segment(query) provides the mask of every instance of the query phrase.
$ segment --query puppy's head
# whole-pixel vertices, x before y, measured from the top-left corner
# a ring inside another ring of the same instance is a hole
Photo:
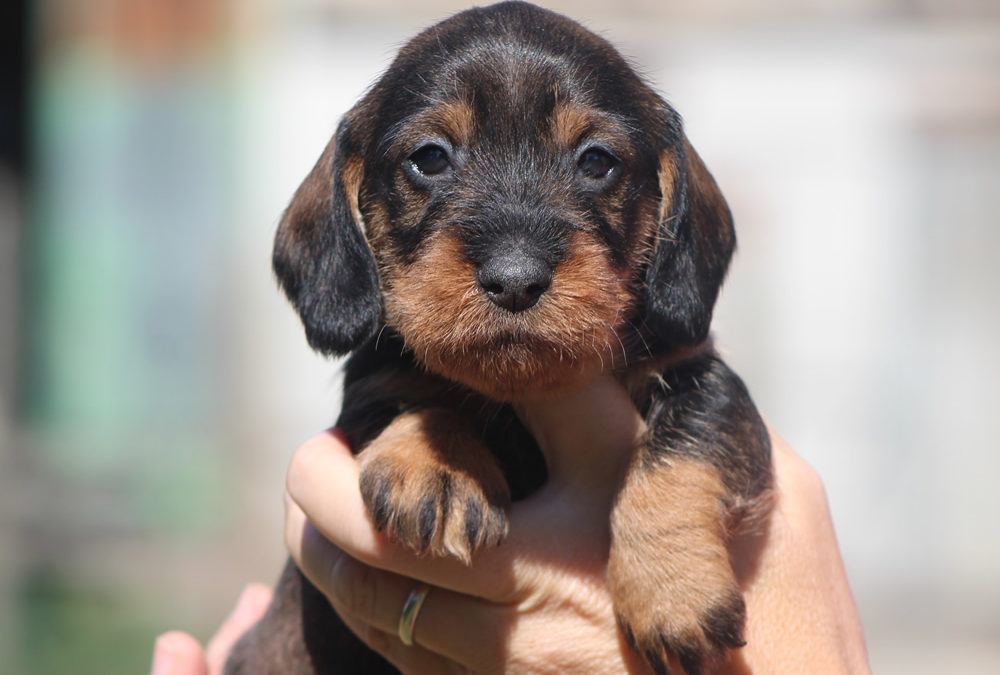
[[[716,297],[735,243],[730,213],[715,183],[683,135],[679,116],[637,77],[611,45],[566,18],[521,2],[465,11],[421,33],[403,48],[387,72],[343,119],[336,134],[288,207],[275,238],[274,267],[281,285],[301,315],[310,345],[325,354],[346,354],[386,324],[398,332],[419,360],[430,370],[503,400],[567,384],[638,357],[638,348],[659,352],[705,339]]]

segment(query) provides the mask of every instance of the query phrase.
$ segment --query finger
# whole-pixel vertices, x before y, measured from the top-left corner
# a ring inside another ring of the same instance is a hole
[[[336,546],[362,562],[465,594],[502,601],[510,601],[526,588],[527,580],[533,578],[530,569],[539,561],[573,557],[574,568],[587,563],[600,570],[606,553],[608,505],[599,499],[591,500],[585,495],[565,500],[546,490],[514,505],[511,514],[511,534],[500,546],[476,552],[472,567],[450,558],[415,557],[411,551],[375,530],[369,519],[359,491],[358,466],[341,436],[334,430],[314,437],[295,453],[288,472],[287,485],[290,502],[303,511],[316,529]],[[286,544],[291,552],[299,545],[304,526],[304,516],[302,522],[286,521]]]
[[[450,558],[418,558],[406,547],[392,540],[374,528],[364,505],[359,489],[359,468],[345,441],[336,429],[319,435],[306,442],[294,455],[288,470],[285,533],[286,545],[294,558],[305,528],[305,515],[297,519],[296,508],[308,515],[309,522],[327,539],[350,555],[364,562],[420,579],[433,585],[462,589],[475,594],[485,593],[490,585],[458,560]],[[505,555],[497,556],[498,548],[476,556],[476,567],[499,570],[511,567]],[[503,558],[491,566],[487,561]]]
[[[173,631],[164,634],[158,637],[155,643],[151,671],[151,675],[207,675],[208,671],[204,653],[200,644],[191,636],[183,632]]]
[[[771,429],[775,486],[775,504],[768,516],[768,523],[747,546],[747,534],[737,538],[733,553],[734,569],[739,569],[741,558],[748,573],[744,575],[744,594],[747,611],[746,639],[749,646],[740,651],[740,657],[753,672],[794,672],[800,663],[811,663],[815,672],[869,672],[863,632],[837,542],[822,482],[814,470]],[[815,626],[826,626],[828,630],[816,631]]]
[[[442,657],[450,663],[477,672],[487,665],[502,662],[502,641],[507,629],[508,614],[502,606],[494,606],[485,601],[441,588],[431,586],[412,625],[412,645]],[[331,600],[341,615],[360,622],[390,637],[387,645],[395,652],[406,654],[408,649],[399,636],[401,614],[405,604],[419,584],[414,580],[367,566],[345,555],[335,569],[333,578],[329,580]]]
[[[450,673],[466,673],[469,671],[458,664],[415,643],[409,646],[403,644],[398,637],[382,631],[356,618],[340,615],[346,626],[369,647],[383,656],[406,675],[446,675]]]
[[[227,658],[235,642],[254,624],[263,616],[273,594],[270,588],[262,584],[249,584],[243,589],[234,608],[207,646],[205,656],[208,666],[208,672],[213,674],[222,672]]]
[[[363,564],[344,553],[326,539],[307,522],[303,513],[293,504],[289,506],[288,529],[302,532],[296,542],[289,542],[290,553],[306,577],[328,597],[340,616],[370,627],[385,635],[397,636],[401,614],[408,596],[417,585],[418,581]],[[465,666],[497,662],[501,652],[499,628],[503,625],[504,608],[470,596],[459,594],[443,588],[433,588],[423,602],[414,625],[413,639],[416,644]],[[367,641],[382,637],[358,635]],[[455,621],[455,616],[462,616],[462,621]],[[393,638],[404,648],[398,637]]]

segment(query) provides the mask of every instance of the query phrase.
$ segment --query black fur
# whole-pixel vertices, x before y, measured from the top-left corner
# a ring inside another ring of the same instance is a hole
[[[609,43],[558,15],[518,1],[465,11],[419,34],[400,51],[390,68],[349,113],[285,213],[275,240],[274,270],[282,287],[301,317],[310,346],[325,354],[353,353],[346,366],[344,406],[337,424],[360,452],[403,412],[449,410],[471,429],[497,459],[513,500],[525,497],[546,481],[545,460],[510,405],[438,374],[409,347],[412,337],[385,317],[386,298],[405,293],[393,275],[421,260],[434,237],[446,232],[462,244],[454,265],[482,269],[500,256],[529,256],[551,271],[573,259],[575,238],[581,231],[597,243],[613,270],[628,270],[631,300],[622,304],[614,331],[625,357],[610,359],[649,427],[633,470],[653,474],[689,460],[713,468],[726,489],[718,510],[732,515],[754,504],[770,485],[769,436],[743,384],[706,343],[714,305],[736,243],[732,216],[714,180],[686,140],[679,115],[639,79]],[[228,673],[388,673],[396,671],[353,638],[315,589],[289,564],[269,614],[235,647]],[[700,622],[679,632],[637,632],[628,617],[617,616],[626,640],[659,673],[674,659],[688,672],[699,672],[726,649],[742,646],[743,601],[736,589],[723,587],[709,607],[698,607]],[[450,474],[443,471],[409,512],[415,534],[409,545],[427,551],[442,512],[461,513],[469,549],[503,537],[507,493],[456,503]],[[553,111],[567,102],[604,114],[608,129],[597,141],[617,162],[607,178],[582,179],[574,172],[578,155],[553,146],[547,136]],[[374,471],[361,474],[372,523],[406,540],[391,481]],[[464,144],[414,131],[422,115],[440,112],[442,102],[461,102],[470,110],[473,139]],[[430,143],[446,151],[449,169],[432,175],[415,174],[409,160]],[[519,73],[507,83],[498,74]]]
[[[276,237],[273,256],[273,268],[281,286],[301,317],[310,346],[321,353],[330,355],[345,354],[354,349],[377,330],[381,314],[381,295],[374,257],[351,210],[344,180],[344,158],[363,152],[351,131],[351,120],[348,116],[340,125],[331,148],[321,156],[310,177],[316,179],[303,184],[301,190],[326,184],[329,193],[312,196],[307,203],[315,208],[308,209],[296,208],[306,200],[295,199],[284,215]]]
[[[660,242],[646,277],[646,321],[656,337],[671,346],[697,344],[707,337],[714,305],[735,246],[735,233],[728,205],[721,199],[712,200],[704,192],[718,190],[692,148],[682,146],[684,161],[679,162],[680,171],[675,184],[676,210],[665,220]],[[709,232],[714,230],[717,236],[698,238],[697,232]]]
[[[655,177],[661,153],[669,149],[679,157],[675,207],[665,218],[659,242],[645,276],[645,328],[660,349],[698,343],[707,337],[713,306],[736,241],[728,208],[714,213],[689,177],[680,115],[641,83],[618,53],[604,41],[588,33],[565,38],[564,18],[520,2],[464,12],[417,36],[401,52],[386,74],[345,118],[336,134],[332,163],[333,185],[327,209],[306,215],[290,211],[284,217],[305,225],[312,236],[293,245],[281,237],[287,224],[281,224],[273,265],[283,288],[302,316],[310,346],[326,354],[344,354],[356,348],[376,330],[380,314],[376,265],[350,210],[341,172],[345,156],[363,157],[366,186],[386,201],[390,218],[397,218],[402,200],[394,168],[404,161],[399,144],[401,110],[412,110],[411,118],[436,100],[469,95],[481,109],[482,137],[496,144],[479,151],[493,165],[470,173],[478,199],[468,203],[468,192],[449,185],[432,191],[425,215],[415,227],[393,229],[389,234],[395,252],[405,260],[413,259],[446,203],[465,224],[468,254],[475,260],[496,247],[498,237],[525,239],[556,265],[564,256],[567,226],[545,197],[546,171],[532,156],[545,152],[524,129],[526,119],[541,120],[556,100],[545,92],[517,92],[534,110],[509,114],[492,103],[512,93],[474,87],[468,92],[456,92],[458,84],[477,80],[470,74],[485,61],[523,54],[540,72],[548,69],[564,95],[614,110],[630,133],[632,144],[644,154],[636,159],[625,209],[633,213],[641,201],[659,198]],[[604,237],[610,256],[623,256],[631,234],[618,231],[601,218],[600,209],[589,209],[591,224]],[[693,233],[711,222],[724,236],[699,241]],[[531,195],[515,209],[503,199],[517,194]],[[329,171],[330,153],[325,153],[314,171]],[[633,99],[617,95],[621,90],[640,90],[646,95]],[[365,132],[378,141],[366,144],[358,139]],[[420,92],[411,84],[417,80],[424,86]]]

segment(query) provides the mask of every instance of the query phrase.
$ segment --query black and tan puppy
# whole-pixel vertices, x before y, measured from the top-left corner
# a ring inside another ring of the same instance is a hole
[[[602,372],[614,372],[626,386],[649,428],[620,487],[613,514],[608,578],[620,627],[630,644],[660,673],[674,665],[695,673],[743,643],[744,605],[726,554],[727,535],[763,501],[771,482],[768,435],[740,379],[717,357],[708,340],[710,316],[735,243],[730,212],[713,179],[685,138],[678,114],[639,79],[610,44],[564,17],[520,2],[463,12],[419,34],[403,48],[387,72],[348,114],[284,215],[276,237],[274,267],[280,283],[301,316],[310,346],[328,355],[354,352],[347,365],[344,407],[339,423],[360,453],[362,490],[374,525],[421,553],[473,560],[476,549],[500,544],[506,534],[508,505],[545,482],[545,462],[509,404],[531,394],[573,387]],[[234,650],[229,673],[359,673],[394,672],[344,628],[321,595],[290,564],[267,616]]]

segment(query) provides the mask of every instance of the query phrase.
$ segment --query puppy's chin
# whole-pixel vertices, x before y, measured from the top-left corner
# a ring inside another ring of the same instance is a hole
[[[436,349],[431,346],[420,354],[419,359],[432,372],[466,385],[496,400],[512,402],[539,395],[580,387],[590,379],[619,365],[621,355],[616,359],[608,340],[596,340],[603,344],[600,348],[595,344],[588,346],[584,353],[573,353],[564,346],[522,336],[517,342],[499,341],[491,344],[479,345],[458,351]]]

